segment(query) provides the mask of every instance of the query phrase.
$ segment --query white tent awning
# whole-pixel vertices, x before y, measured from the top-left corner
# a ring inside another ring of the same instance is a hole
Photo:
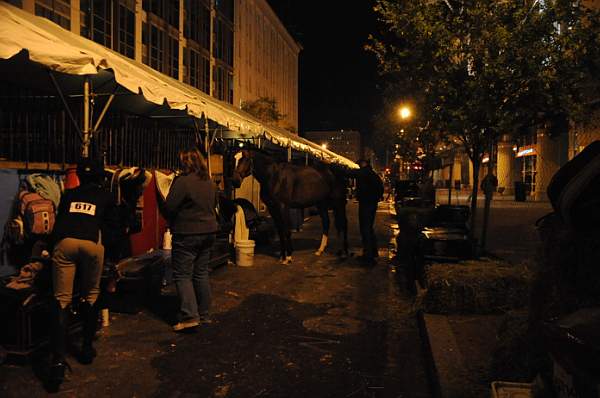
[[[69,75],[95,75],[103,71],[112,73],[116,82],[128,91],[141,96],[148,102],[159,106],[166,105],[172,110],[183,111],[196,118],[205,117],[231,130],[243,132],[253,136],[261,136],[277,145],[309,153],[327,162],[340,164],[352,168],[358,167],[355,163],[316,144],[295,135],[283,129],[265,125],[255,118],[229,104],[211,97],[199,90],[161,73],[141,63],[135,61],[92,41],[64,29],[47,19],[35,16],[9,4],[0,1],[0,59],[11,59],[26,50],[30,60],[51,70]]]

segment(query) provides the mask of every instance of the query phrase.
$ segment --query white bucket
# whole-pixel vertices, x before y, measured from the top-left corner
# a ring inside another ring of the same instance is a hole
[[[236,264],[239,266],[252,266],[253,264],[254,253],[255,241],[253,240],[241,240],[236,242],[235,246],[236,256]]]

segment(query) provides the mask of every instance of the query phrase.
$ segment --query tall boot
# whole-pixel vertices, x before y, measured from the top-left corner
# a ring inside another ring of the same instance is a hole
[[[51,388],[58,388],[65,378],[65,371],[70,368],[65,358],[66,354],[66,347],[67,331],[70,313],[68,308],[61,308],[59,302],[55,300],[52,304],[52,326],[50,336],[50,341],[52,353],[51,363],[48,373],[48,382]]]
[[[91,364],[96,356],[97,353],[93,346],[93,341],[97,330],[98,320],[98,309],[96,305],[89,304],[88,302],[82,302],[80,306],[80,311],[83,323],[82,337],[83,341],[81,350],[78,359],[81,364]]]

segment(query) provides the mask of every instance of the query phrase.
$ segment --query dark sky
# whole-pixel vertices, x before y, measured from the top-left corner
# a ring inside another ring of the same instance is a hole
[[[372,9],[374,0],[267,0],[291,33],[302,46],[299,64],[299,82],[300,100],[299,104],[300,132],[312,130],[337,129],[357,129],[363,134],[369,134],[371,129],[371,118],[376,109],[378,101],[375,85],[377,75],[375,57],[363,49],[369,34],[374,31],[375,17]]]

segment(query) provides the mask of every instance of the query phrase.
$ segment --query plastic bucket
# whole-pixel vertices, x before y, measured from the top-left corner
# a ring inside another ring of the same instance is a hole
[[[236,254],[236,264],[239,266],[252,266],[253,264],[254,253],[255,241],[253,240],[242,240],[236,242],[235,248]]]

